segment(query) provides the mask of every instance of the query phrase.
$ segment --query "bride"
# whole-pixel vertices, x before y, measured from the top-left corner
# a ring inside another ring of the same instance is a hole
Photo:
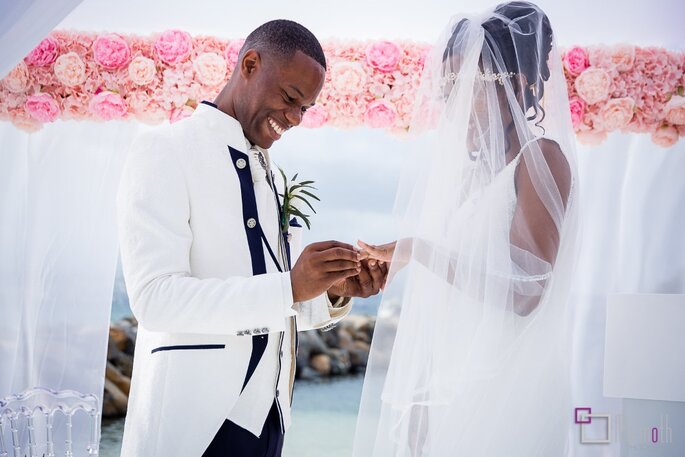
[[[481,16],[453,18],[426,61],[412,128],[416,131],[432,129],[434,143],[430,149],[416,154],[419,161],[400,185],[396,206],[400,222],[400,241],[380,246],[359,243],[378,262],[391,262],[391,282],[387,288],[379,313],[366,376],[354,445],[354,456],[491,456],[560,457],[567,453],[567,438],[574,416],[570,402],[568,320],[570,281],[575,264],[577,240],[576,169],[573,134],[568,107],[567,88],[549,19],[535,4],[510,1]]]

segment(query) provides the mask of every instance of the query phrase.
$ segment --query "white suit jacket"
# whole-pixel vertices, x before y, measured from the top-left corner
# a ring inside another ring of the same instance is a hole
[[[239,123],[215,108],[201,104],[190,118],[142,135],[134,142],[123,173],[117,200],[122,265],[132,310],[139,322],[132,383],[122,449],[122,457],[182,456],[186,457],[201,456],[239,398],[252,350],[252,338],[246,334],[276,334],[285,331],[289,316],[297,313],[298,330],[331,326],[349,312],[350,305],[334,310],[325,296],[303,303],[293,304],[289,272],[279,273],[272,264],[267,274],[253,276],[243,216],[240,184],[228,147],[247,153],[247,143]],[[259,212],[259,218],[271,246],[278,246],[278,215]],[[293,265],[299,252],[300,228],[292,228]],[[260,363],[279,363],[272,358],[264,357]]]

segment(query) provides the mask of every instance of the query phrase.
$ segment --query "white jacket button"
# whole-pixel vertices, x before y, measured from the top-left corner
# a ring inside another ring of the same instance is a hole
[[[236,165],[238,169],[243,169],[245,168],[247,164],[245,160],[241,158],[236,161]]]
[[[248,228],[250,228],[251,229],[256,227],[256,220],[253,218],[249,218],[246,223]]]

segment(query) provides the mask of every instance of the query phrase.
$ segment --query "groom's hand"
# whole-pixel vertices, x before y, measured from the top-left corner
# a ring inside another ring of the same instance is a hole
[[[345,278],[333,284],[328,291],[331,301],[335,301],[339,297],[355,297],[366,298],[375,295],[385,287],[388,273],[388,265],[385,263],[377,262],[371,259],[362,260],[362,268],[358,275]]]
[[[315,298],[330,289],[332,285],[347,278],[358,275],[362,268],[361,261],[362,255],[351,245],[335,241],[327,241],[308,245],[303,251],[290,273],[293,297],[294,302],[301,302]]]

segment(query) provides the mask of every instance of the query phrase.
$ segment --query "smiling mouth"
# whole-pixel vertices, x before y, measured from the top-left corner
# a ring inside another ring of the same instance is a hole
[[[280,136],[284,134],[287,129],[280,126],[275,120],[270,117],[269,116],[268,121],[268,122],[272,129]]]

